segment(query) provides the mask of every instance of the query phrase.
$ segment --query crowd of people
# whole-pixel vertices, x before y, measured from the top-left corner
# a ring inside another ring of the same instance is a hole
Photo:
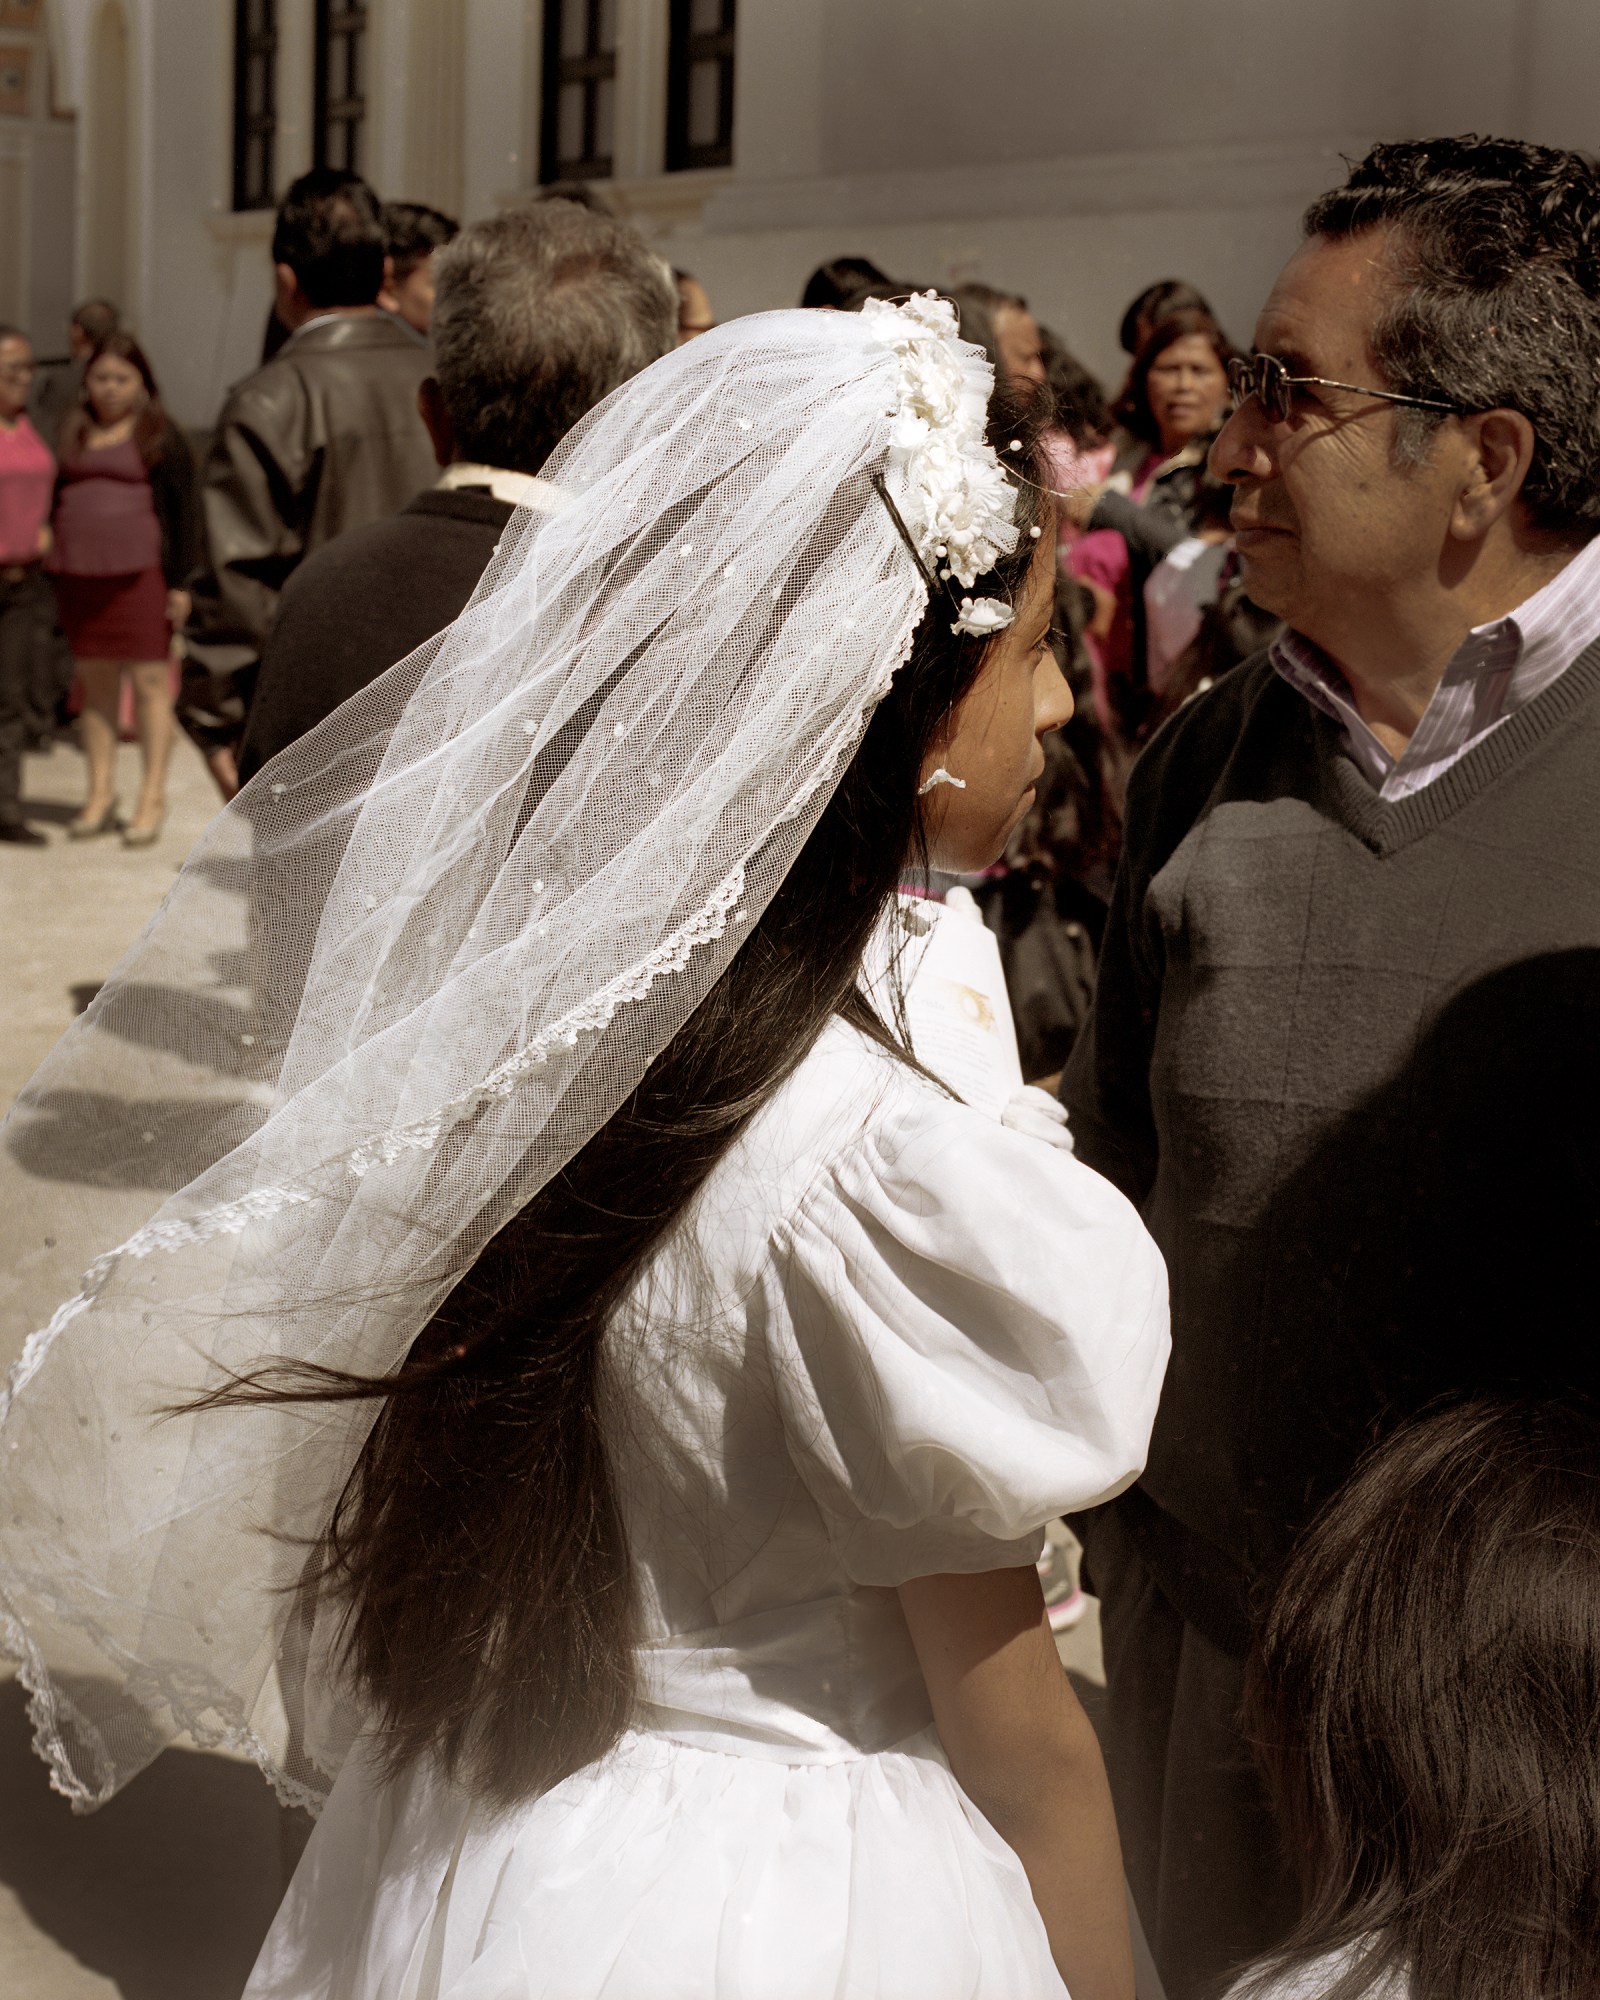
[[[0,839],[42,843],[20,811],[20,754],[70,725],[86,758],[86,798],[68,833],[149,845],[160,832],[175,719],[200,748],[224,800],[274,750],[460,610],[514,499],[506,474],[530,479],[576,417],[658,352],[658,335],[575,397],[545,392],[580,336],[542,360],[537,331],[523,352],[438,361],[436,294],[459,224],[425,204],[383,203],[355,175],[320,169],[300,179],[279,208],[272,247],[276,291],[259,369],[229,393],[197,468],[184,430],[166,418],[153,371],[108,300],[86,301],[70,322],[71,363],[29,373],[27,341],[7,328],[0,411],[11,519],[0,675]],[[976,889],[1003,942],[1028,1074],[1058,1072],[1083,1019],[1120,840],[1122,798],[1131,758],[1166,714],[1273,636],[1274,622],[1248,601],[1228,542],[1226,485],[1207,476],[1204,457],[1224,413],[1229,341],[1194,287],[1171,279],[1144,289],[1119,329],[1130,370],[1114,400],[1017,295],[972,283],[953,291],[964,336],[985,348],[1003,385],[1048,396],[1060,563],[1056,627],[1077,706],[1073,724],[1049,749],[1049,772],[1029,824]],[[301,615],[284,587],[307,559],[336,540],[342,552],[312,579],[367,561],[366,529],[382,525],[395,578],[370,601],[386,606],[354,677],[340,665],[304,680],[287,666],[319,598],[308,582]],[[822,265],[803,287],[802,306],[847,311],[924,288],[856,256]],[[573,207],[593,220],[564,226],[624,262],[639,244],[585,183],[557,183],[537,205],[546,233]],[[703,284],[674,268],[676,340],[691,340],[717,324]],[[115,744],[135,732],[145,775],[130,814],[115,794]],[[529,230],[514,257],[527,261],[530,300],[559,251]],[[454,422],[438,386],[445,378],[490,406],[487,421]],[[536,396],[547,416],[525,440],[512,407],[519,395]],[[476,475],[454,439],[472,433],[500,483]],[[264,695],[256,696],[272,633],[288,608]]]
[[[224,800],[265,757],[456,615],[515,505],[537,491],[536,470],[577,417],[669,346],[715,325],[704,289],[688,272],[671,272],[671,325],[662,333],[660,266],[584,184],[559,184],[517,221],[479,225],[455,257],[459,296],[492,303],[459,307],[440,344],[434,332],[439,275],[460,225],[428,205],[380,201],[356,174],[319,168],[297,180],[278,210],[272,245],[275,291],[259,369],[228,394],[198,467],[186,432],[165,415],[153,370],[110,300],[86,300],[69,322],[69,364],[39,367],[21,330],[0,327],[0,499],[5,509],[0,636],[0,841],[43,845],[21,810],[21,757],[70,727],[85,757],[88,796],[67,830],[74,840],[119,832],[125,846],[151,845],[160,833],[175,723],[198,744]],[[290,614],[259,710],[255,692],[289,578],[326,543],[342,542],[330,578],[369,559],[361,530],[382,524],[386,579],[370,602],[382,612],[353,678],[343,653],[301,687],[285,664],[316,595],[314,564],[302,614]],[[579,326],[547,326],[542,302],[570,296],[550,276],[567,254],[606,263],[615,282],[571,306],[593,317]],[[114,793],[115,744],[131,723],[143,752],[143,785],[129,816]]]
[[[1122,811],[1129,769],[1141,748],[1172,713],[1278,636],[1279,620],[1252,602],[1243,582],[1229,527],[1230,486],[1208,470],[1208,452],[1230,408],[1227,366],[1237,353],[1205,297],[1190,283],[1170,278],[1145,287],[1127,307],[1118,330],[1128,372],[1111,395],[1019,295],[974,282],[951,289],[963,336],[985,349],[1001,385],[1050,412],[1044,440],[1056,510],[1058,553],[1056,641],[1075,699],[1074,717],[1047,745],[1047,771],[1034,808],[1000,862],[973,886],[1001,943],[1025,1071],[1039,1078],[1059,1073],[1088,1011],[1098,947],[1121,846]],[[818,267],[803,289],[801,305],[845,311],[926,288],[919,279],[892,276],[865,257],[846,256]]]
[[[98,1799],[196,1716],[326,1809],[250,1994],[858,1991],[1133,2000],[1124,1874],[1171,2000],[1575,2000],[1600,1986],[1600,1403],[1580,1301],[1600,1229],[1592,1076],[1600,958],[1591,790],[1600,698],[1600,174],[1581,156],[1502,140],[1383,144],[1316,204],[1243,352],[1193,285],[1151,284],[1122,318],[1127,376],[1109,395],[1017,293],[971,283],[948,295],[850,255],[814,271],[794,313],[717,326],[708,293],[580,187],[463,226],[323,169],[295,183],[278,214],[267,358],[226,400],[198,471],[142,350],[103,301],[79,309],[72,391],[38,392],[22,335],[0,328],[0,837],[25,844],[20,758],[72,711],[89,775],[74,837],[157,838],[175,717],[201,747],[251,856],[250,1131],[228,1150],[191,1122],[144,1130],[178,1203],[97,1263],[4,1407],[39,1524],[0,1530],[0,1607],[40,1680],[67,1624],[105,1633],[106,1713],[43,1727],[62,1790]],[[999,940],[1027,1087],[991,1119],[901,1060],[871,941],[925,936],[913,896],[967,885]],[[183,1468],[147,1502],[76,1443],[164,1348],[200,1325],[229,1329],[188,1387]],[[1108,1692],[1097,1743],[1052,1651],[1083,1599],[1038,1541],[1067,1518],[1101,1603]],[[159,988],[135,966],[64,1048],[103,1092]],[[200,877],[236,851],[221,834],[141,948],[167,966],[214,920]],[[249,1731],[268,1662],[299,1742],[291,1764]],[[126,823],[113,784],[126,689],[145,782]],[[222,1634],[188,1598],[202,1566],[242,1622]],[[356,1719],[313,1686],[335,1648]]]

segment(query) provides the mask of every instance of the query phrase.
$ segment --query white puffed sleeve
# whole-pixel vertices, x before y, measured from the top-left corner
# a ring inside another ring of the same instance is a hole
[[[1159,1252],[1123,1195],[1073,1156],[921,1087],[904,1093],[856,1144],[824,1170],[771,1242],[765,1324],[788,1450],[855,1582],[889,1586],[919,1575],[1019,1566],[1036,1558],[1045,1521],[1114,1496],[1142,1471],[1169,1347],[1166,1274]]]

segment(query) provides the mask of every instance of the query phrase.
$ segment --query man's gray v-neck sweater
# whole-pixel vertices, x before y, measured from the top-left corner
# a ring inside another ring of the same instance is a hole
[[[1342,750],[1339,730],[1257,658],[1176,716],[1137,764],[1129,790],[1124,860],[1108,923],[1095,1006],[1062,1085],[1081,1157],[1116,1181],[1141,1208],[1170,1265],[1175,1342],[1145,1478],[1113,1505],[1168,1598],[1217,1644],[1242,1652],[1262,1596],[1291,1541],[1371,1442],[1435,1398],[1513,1387],[1600,1391],[1600,643],[1424,790],[1385,805]]]

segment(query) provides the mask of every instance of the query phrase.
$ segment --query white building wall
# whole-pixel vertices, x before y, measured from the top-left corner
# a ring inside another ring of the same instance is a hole
[[[538,0],[467,0],[464,30],[463,87],[465,100],[462,217],[471,218],[491,212],[507,195],[528,189],[537,176],[538,105],[541,7]],[[396,198],[410,198],[404,190],[395,189]]]
[[[1018,290],[1108,382],[1121,372],[1115,332],[1126,299],[1154,277],[1184,276],[1201,285],[1242,340],[1310,196],[1340,177],[1340,158],[1380,137],[1477,128],[1588,148],[1600,140],[1600,0],[740,0],[735,166],[726,172],[662,176],[667,0],[620,0],[616,203],[704,282],[721,317],[793,302],[808,272],[825,257],[855,251],[905,279],[945,284],[976,276]],[[126,0],[141,94],[132,119],[139,221],[130,306],[178,415],[207,422],[228,383],[253,365],[270,300],[269,217],[230,214],[232,14],[230,0]],[[370,172],[381,192],[482,213],[527,191],[536,177],[541,0],[373,0]],[[279,182],[310,162],[311,0],[281,0]],[[95,0],[52,0],[65,104],[82,105]],[[79,172],[94,148],[78,119]]]
[[[62,115],[51,85],[56,63],[49,21],[40,12],[30,26],[0,25],[0,46],[8,71],[19,56],[27,72],[25,99],[0,113],[0,321],[21,326],[31,337],[38,353],[49,356],[64,349],[66,316],[70,308],[75,242],[75,133],[72,119]],[[13,12],[12,24],[29,17]]]
[[[1600,142],[1600,3],[1585,0],[982,0],[741,0],[737,169],[709,190],[697,213],[664,217],[662,249],[703,279],[721,316],[794,301],[810,268],[835,253],[866,254],[898,277],[941,284],[977,277],[1021,291],[1085,361],[1111,383],[1125,365],[1115,335],[1127,299],[1155,277],[1183,276],[1202,286],[1237,339],[1245,339],[1273,274],[1298,237],[1298,217],[1311,196],[1342,177],[1341,154],[1359,153],[1377,138],[1477,129],[1590,148]],[[663,206],[659,186],[624,191],[643,220]]]
[[[27,287],[22,318],[41,356],[65,353],[67,321],[75,299],[77,210],[76,187],[76,135],[73,121],[54,116],[33,133],[30,172],[29,254],[26,259]]]
[[[79,216],[76,294],[118,289],[125,318],[146,347],[170,407],[184,421],[203,424],[213,415],[223,390],[257,352],[272,293],[265,248],[271,217],[231,216],[232,8],[223,0],[120,0],[128,23],[131,94],[126,110],[126,160],[115,158],[104,121],[96,118],[97,55],[107,0],[53,0],[68,61],[61,92],[78,114]],[[110,263],[103,246],[114,213],[126,238],[125,264]]]

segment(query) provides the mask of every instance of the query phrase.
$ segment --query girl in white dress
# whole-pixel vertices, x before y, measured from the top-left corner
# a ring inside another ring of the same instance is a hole
[[[0,1431],[0,1605],[58,1786],[91,1807],[181,1731],[254,1755],[286,1796],[325,1809],[247,1990],[257,2000],[807,2000],[823,1995],[1132,2000],[1117,1839],[1095,1741],[1055,1660],[1034,1566],[1046,1520],[1120,1491],[1141,1469],[1167,1351],[1164,1271],[1133,1210],[1074,1156],[1041,1104],[1008,1123],[960,1103],[919,1068],[897,1032],[893,977],[860,978],[907,868],[985,866],[1031,803],[1041,736],[1071,712],[1048,642],[1053,536],[1028,423],[986,431],[989,370],[931,297],[855,315],[780,314],[738,322],[658,363],[585,420],[547,469],[563,508],[517,524],[459,623],[267,768],[213,827],[153,929],[22,1100],[24,1122],[66,1085],[135,1110],[157,1195],[109,1251],[103,1191],[0,1187],[30,1231],[21,1292],[74,1261],[88,1274],[27,1342]],[[253,972],[249,1010],[203,1014],[163,1084],[185,1115],[149,1105],[152,987],[198,986],[222,946],[230,895]],[[8,1157],[49,1163],[51,1136],[24,1123]]]

